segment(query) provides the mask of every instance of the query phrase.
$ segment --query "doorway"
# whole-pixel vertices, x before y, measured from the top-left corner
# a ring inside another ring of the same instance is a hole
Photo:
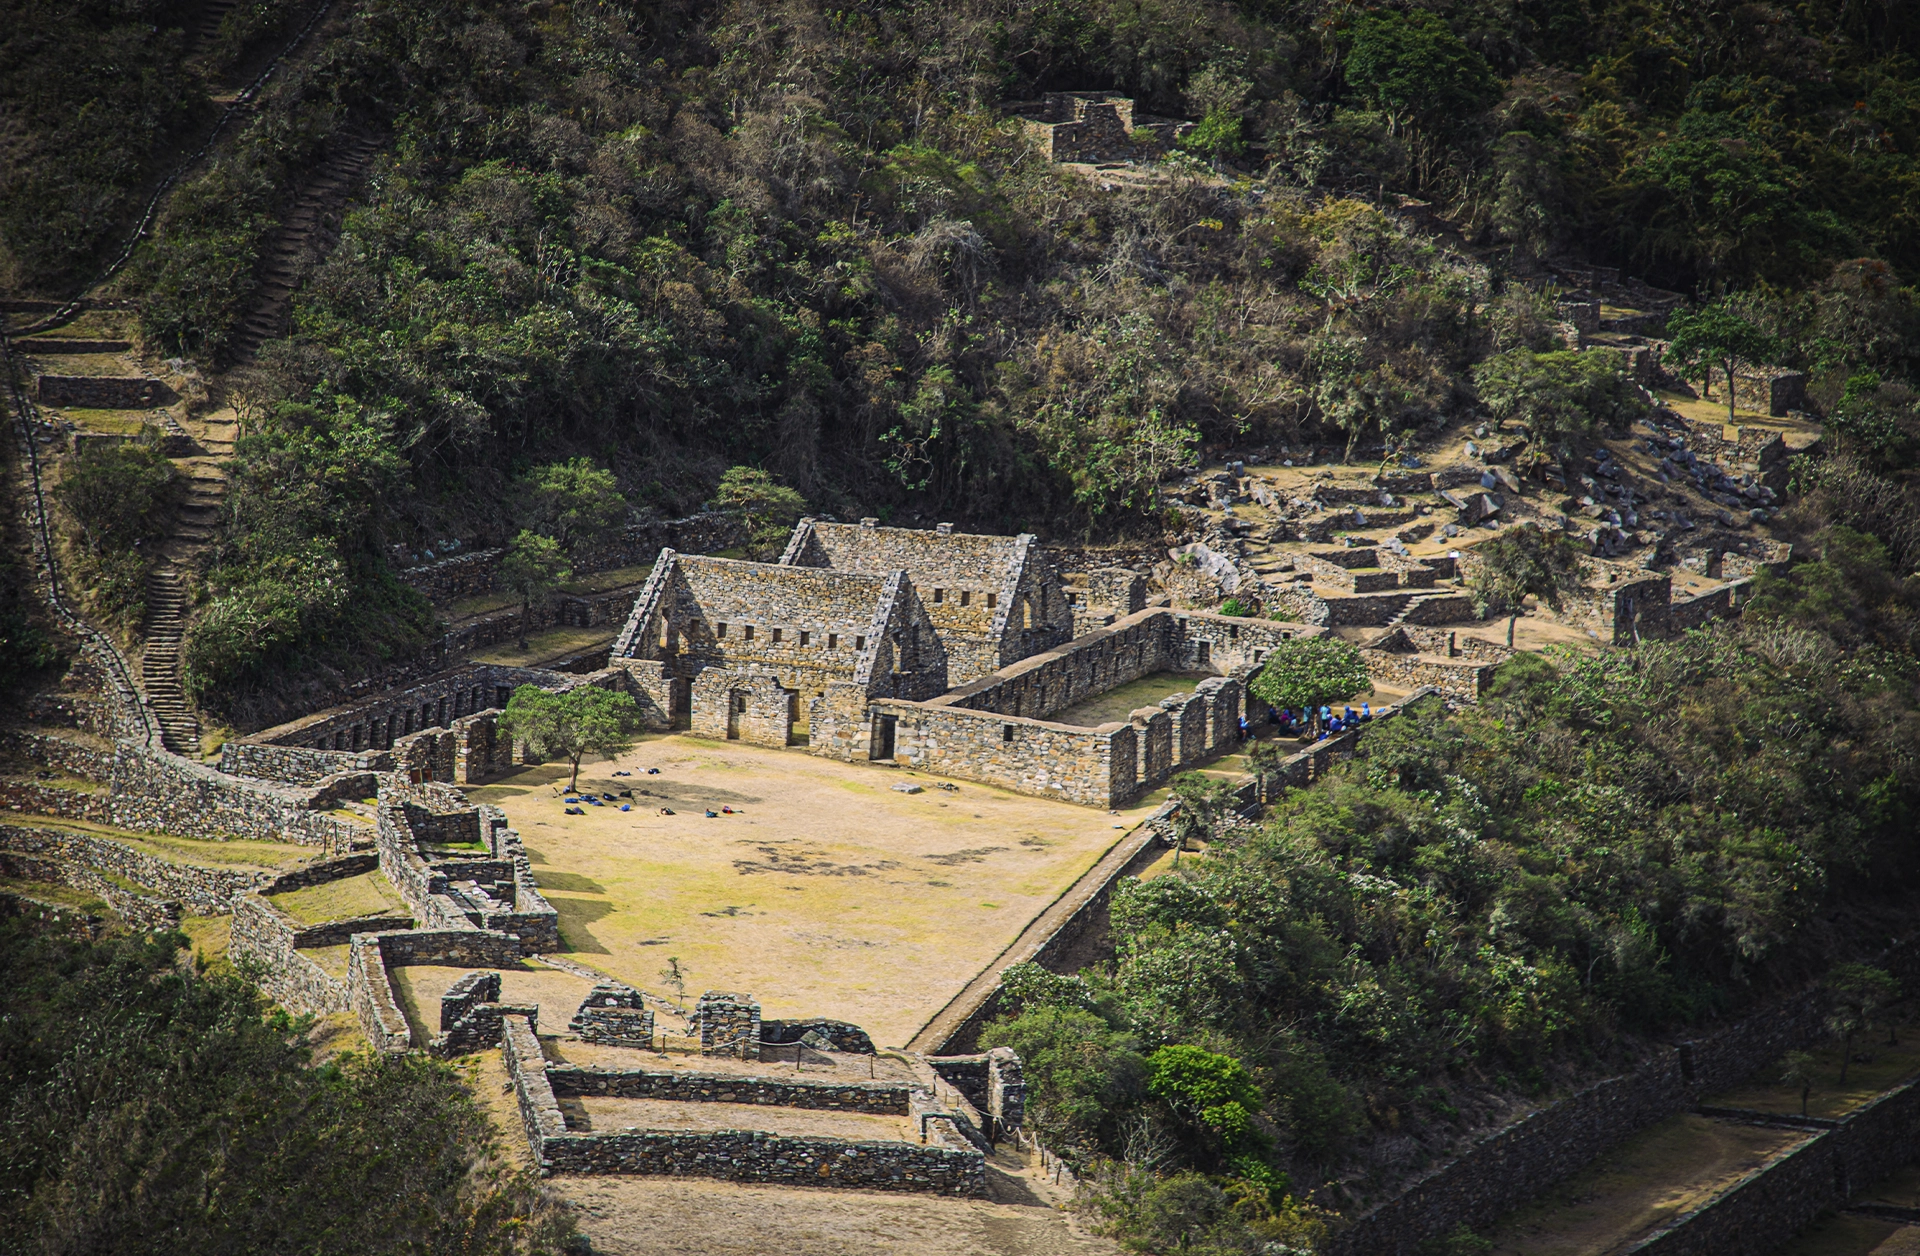
[[[742,690],[730,690],[727,702],[727,740],[736,740],[740,739],[740,726],[741,718],[747,712],[747,693]]]
[[[877,719],[874,731],[873,748],[870,757],[875,760],[892,760],[895,756],[897,717],[889,714],[881,714]]]

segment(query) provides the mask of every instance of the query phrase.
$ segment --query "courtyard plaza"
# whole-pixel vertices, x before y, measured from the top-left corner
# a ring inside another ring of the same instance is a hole
[[[769,1018],[824,1016],[859,1024],[881,1045],[901,1046],[1165,799],[1160,789],[1116,813],[865,762],[843,763],[788,751],[667,734],[644,736],[625,755],[582,767],[580,791],[616,797],[567,815],[568,767],[558,763],[524,767],[466,792],[475,801],[499,806],[522,835],[540,891],[558,910],[565,958],[670,1000],[712,989],[749,993]],[[542,1006],[542,1027],[559,1028],[572,1008]]]

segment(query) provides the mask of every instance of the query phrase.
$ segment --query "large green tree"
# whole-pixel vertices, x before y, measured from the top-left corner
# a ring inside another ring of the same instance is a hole
[[[1273,707],[1307,711],[1316,723],[1320,706],[1348,700],[1372,686],[1364,660],[1356,647],[1331,634],[1295,639],[1277,646],[1247,684],[1251,695]]]
[[[572,767],[568,790],[576,790],[581,760],[589,753],[612,757],[630,748],[639,722],[638,709],[631,695],[583,684],[557,694],[529,684],[515,689],[500,719],[501,730],[513,739],[525,742],[536,756],[564,758]]]
[[[1722,300],[1689,312],[1677,313],[1668,319],[1669,346],[1666,357],[1689,377],[1702,379],[1704,392],[1710,385],[1712,368],[1719,368],[1725,383],[1729,423],[1737,421],[1735,373],[1743,365],[1761,365],[1769,362],[1778,348],[1774,338],[1737,309],[1731,302]]]
[[[1522,423],[1540,450],[1565,460],[1585,452],[1603,431],[1620,430],[1647,411],[1616,354],[1605,351],[1558,351],[1539,353],[1518,347],[1487,359],[1473,368],[1472,379],[1481,400],[1498,421]]]

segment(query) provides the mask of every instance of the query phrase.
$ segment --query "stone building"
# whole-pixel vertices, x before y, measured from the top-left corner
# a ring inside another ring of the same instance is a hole
[[[1075,615],[1054,562],[1031,534],[1012,537],[955,533],[947,523],[932,531],[878,526],[875,518],[853,525],[807,519],[798,522],[779,563],[788,568],[819,568],[875,576],[900,571],[907,572],[945,649],[949,683],[963,684],[1072,639]]]
[[[809,729],[821,718],[816,708],[860,714],[876,698],[925,699],[943,693],[948,685],[947,653],[907,572],[869,573],[685,555],[667,549],[661,555],[613,649],[611,664],[630,674],[644,720],[654,728],[688,727],[695,735],[777,746],[793,744],[804,710]]]
[[[1133,152],[1134,102],[1129,98],[1102,92],[1049,92],[1042,100],[1019,108],[1028,132],[1034,137],[1049,160],[1062,162],[1115,160]]]

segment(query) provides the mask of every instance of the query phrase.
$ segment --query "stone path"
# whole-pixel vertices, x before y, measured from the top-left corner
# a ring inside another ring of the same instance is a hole
[[[200,753],[200,730],[198,720],[186,702],[180,668],[180,648],[185,625],[186,595],[175,567],[163,564],[150,572],[147,583],[147,610],[144,632],[146,640],[142,658],[142,685],[161,730],[163,744],[174,753],[197,758]]]
[[[231,348],[230,356],[235,363],[250,362],[264,342],[287,334],[291,298],[306,269],[332,248],[350,192],[365,174],[382,145],[371,135],[350,133],[332,138],[319,170],[300,188],[293,206],[268,245],[254,304]]]

